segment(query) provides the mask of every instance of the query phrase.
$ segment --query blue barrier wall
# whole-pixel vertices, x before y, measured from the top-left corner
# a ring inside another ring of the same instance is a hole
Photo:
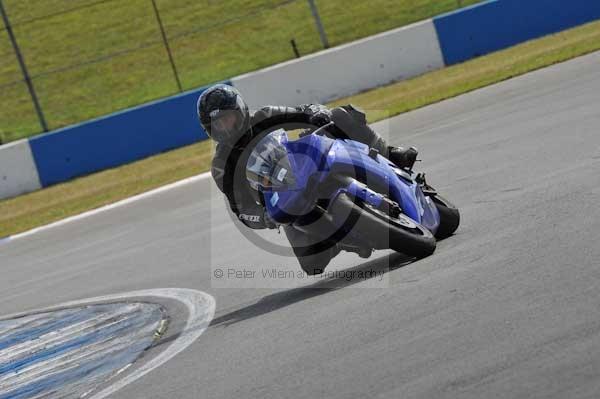
[[[30,146],[39,176],[40,183],[44,187],[87,174],[128,163],[162,152],[190,144],[206,138],[195,117],[195,106],[197,98],[204,88],[169,98],[30,139]],[[486,2],[434,18],[434,25],[446,66],[454,64],[548,34],[553,33],[600,18],[600,0],[491,0]],[[317,55],[308,58],[305,62],[312,62]]]
[[[452,65],[479,56],[515,45],[519,43],[586,23],[600,18],[600,0],[493,0],[434,18],[435,25],[446,65]]]
[[[30,145],[39,174],[40,181],[43,187],[69,180],[75,177],[117,166],[147,157],[161,152],[191,144],[207,137],[199,125],[196,115],[196,102],[199,95],[206,88],[202,88],[169,98],[39,136],[30,139]]]

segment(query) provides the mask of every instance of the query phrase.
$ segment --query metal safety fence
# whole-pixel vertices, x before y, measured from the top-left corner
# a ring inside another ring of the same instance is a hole
[[[225,2],[210,0],[0,0],[0,141],[8,141],[67,125],[224,79],[422,19],[472,3],[479,0],[374,0],[369,2],[353,0],[234,0]]]

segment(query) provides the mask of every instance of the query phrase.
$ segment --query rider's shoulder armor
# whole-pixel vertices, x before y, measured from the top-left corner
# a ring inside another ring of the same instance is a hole
[[[253,113],[251,117],[251,125],[254,127],[269,121],[275,122],[276,120],[287,119],[285,118],[299,112],[296,108],[284,106],[264,106],[258,110]]]

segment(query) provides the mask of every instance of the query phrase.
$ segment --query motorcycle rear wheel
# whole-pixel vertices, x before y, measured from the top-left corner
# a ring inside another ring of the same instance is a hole
[[[440,224],[436,232],[435,237],[440,240],[444,239],[450,236],[458,229],[460,222],[460,214],[458,209],[454,205],[438,194],[431,197],[440,215]]]

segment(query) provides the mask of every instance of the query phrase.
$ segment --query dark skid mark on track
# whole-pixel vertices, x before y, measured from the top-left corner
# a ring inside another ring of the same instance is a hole
[[[322,280],[310,285],[281,292],[269,295],[262,298],[257,302],[213,319],[210,327],[226,327],[233,324],[269,313],[299,302],[315,297],[365,281],[365,279],[360,278],[350,279],[340,278],[329,278]],[[385,273],[395,270],[413,263],[415,259],[396,253],[390,254],[346,270],[356,272],[365,271],[371,271]]]
[[[7,320],[0,320],[0,399],[37,398],[79,398],[97,388],[136,360],[154,343],[156,331],[160,328],[165,313],[159,305],[144,303],[113,303],[73,308],[35,314]]]

